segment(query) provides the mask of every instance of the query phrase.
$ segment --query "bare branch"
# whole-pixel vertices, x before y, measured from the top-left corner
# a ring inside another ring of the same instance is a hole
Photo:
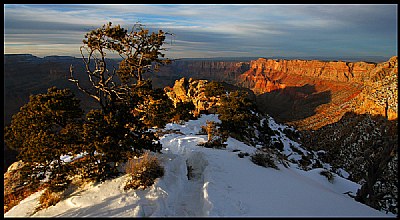
[[[73,65],[71,65],[70,68],[70,76],[68,80],[74,83],[80,90],[96,100],[96,101],[100,101],[100,97],[97,96],[93,94],[84,88],[79,84],[79,80],[76,79],[73,75]]]

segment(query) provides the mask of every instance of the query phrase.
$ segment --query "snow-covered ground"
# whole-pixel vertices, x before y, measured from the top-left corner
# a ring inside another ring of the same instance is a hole
[[[232,138],[227,139],[227,149],[211,149],[198,146],[198,143],[206,141],[207,136],[198,134],[202,125],[206,125],[206,120],[219,121],[216,115],[203,115],[200,119],[187,122],[183,125],[173,124],[167,124],[166,129],[176,130],[180,132],[163,135],[160,141],[163,146],[162,154],[157,154],[165,170],[165,175],[157,180],[155,184],[145,190],[123,190],[127,175],[95,185],[89,185],[73,193],[68,197],[56,205],[40,211],[32,215],[33,211],[38,203],[38,198],[42,192],[35,193],[7,212],[4,217],[71,217],[75,216],[84,217],[136,217],[149,216],[153,217],[174,216],[236,216],[295,217],[396,217],[392,215],[383,213],[355,201],[344,193],[349,192],[355,193],[359,185],[336,175],[332,183],[318,173],[323,169],[316,169],[308,171],[299,170],[294,164],[287,168],[279,164],[279,170],[261,167],[251,162],[249,155],[242,158],[238,157],[239,150],[243,152],[253,153],[256,149]],[[188,180],[187,173],[187,166],[192,166],[192,177]],[[274,130],[278,127],[275,123]]]

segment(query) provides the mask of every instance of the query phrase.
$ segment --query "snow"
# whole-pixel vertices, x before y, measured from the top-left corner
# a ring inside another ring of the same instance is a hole
[[[124,184],[127,179],[126,175],[95,185],[87,185],[74,192],[56,205],[32,214],[38,203],[38,199],[42,191],[30,196],[6,213],[5,217],[108,217],[153,217],[176,216],[214,216],[237,217],[243,216],[274,217],[396,217],[391,214],[386,214],[359,203],[344,193],[349,192],[354,194],[361,186],[335,174],[333,182],[329,182],[326,177],[319,174],[322,168],[305,171],[292,164],[287,168],[279,164],[279,170],[259,166],[252,163],[249,156],[241,158],[236,155],[241,151],[251,154],[257,149],[232,138],[227,138],[227,149],[211,149],[198,146],[198,143],[206,141],[207,135],[198,135],[202,125],[205,125],[207,120],[219,121],[217,115],[202,115],[200,119],[190,121],[182,125],[176,124],[168,124],[165,129],[180,131],[162,136],[160,141],[163,146],[162,154],[156,154],[165,170],[165,175],[157,180],[154,185],[144,190],[123,190]],[[193,171],[190,180],[187,176],[188,172],[187,166],[191,166]],[[269,120],[275,129],[284,127]],[[283,141],[286,150],[290,139]]]

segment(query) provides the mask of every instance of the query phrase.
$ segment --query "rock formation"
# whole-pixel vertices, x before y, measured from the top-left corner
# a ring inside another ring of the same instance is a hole
[[[398,59],[396,55],[386,62],[378,63],[333,61],[327,62],[315,60],[278,60],[261,58],[250,63],[250,69],[238,77],[237,85],[249,88],[258,95],[257,99],[259,108],[275,117],[282,122],[287,122],[301,129],[316,129],[322,126],[339,120],[345,112],[352,111],[359,113],[367,113],[386,116],[390,120],[397,119],[397,67]]]
[[[352,62],[334,61],[327,62],[316,60],[278,60],[261,58],[250,63],[250,69],[244,73],[239,78],[239,83],[247,87],[251,87],[255,93],[260,93],[269,92],[273,90],[284,88],[289,85],[292,86],[300,86],[302,82],[298,82],[296,76],[320,80],[325,80],[350,83],[362,83],[366,80],[370,79],[377,65],[372,63],[361,62],[351,63]]]
[[[195,105],[195,110],[194,115],[196,116],[202,112],[206,111],[210,113],[215,113],[216,108],[219,98],[215,97],[207,97],[204,92],[207,84],[209,80],[195,80],[191,78],[190,79],[184,78],[175,81],[174,87],[165,87],[165,91],[168,96],[174,103],[174,105],[179,102],[191,102]]]

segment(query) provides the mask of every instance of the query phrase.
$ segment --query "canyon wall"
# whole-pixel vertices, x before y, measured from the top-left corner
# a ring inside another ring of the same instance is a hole
[[[200,79],[206,79],[210,81],[215,81],[226,82],[232,84],[236,83],[240,75],[249,69],[250,62],[245,61],[239,62],[240,61],[208,60],[186,59],[179,60],[175,60],[170,65],[162,66],[158,72],[150,74],[146,74],[145,78],[146,77],[151,78],[153,82],[153,86],[157,88],[163,88],[167,86],[173,86],[175,82],[183,77],[187,78]]]
[[[324,80],[339,82],[354,83],[362,83],[369,80],[378,64],[362,62],[350,63],[352,62],[334,61],[327,62],[316,60],[278,60],[261,58],[250,63],[250,69],[242,74],[239,78],[238,83],[246,87],[249,87],[257,93],[269,92],[278,89],[284,88],[287,86],[300,86],[304,84],[302,80],[298,81],[298,76],[304,77],[308,81],[314,79],[319,81]]]
[[[397,119],[397,92],[398,58],[395,56],[385,62],[379,63],[331,61],[327,62],[315,60],[279,60],[262,58],[250,62],[250,69],[238,77],[237,85],[249,88],[258,95],[258,105],[261,110],[270,114],[282,122],[287,122],[296,126],[301,129],[317,129],[322,126],[339,120],[345,112],[352,111],[359,113],[367,113],[384,116],[390,120]]]
[[[223,82],[250,89],[257,95],[257,103],[259,110],[267,113],[276,118],[278,121],[294,125],[300,129],[317,129],[322,126],[338,121],[346,112],[369,113],[375,115],[382,115],[392,120],[397,118],[397,56],[383,63],[308,60],[282,60],[261,58],[248,61],[198,60],[184,59],[175,61],[170,65],[162,67],[159,73],[151,75],[154,84],[158,87],[173,86],[175,82],[183,77],[188,78],[213,80]]]

